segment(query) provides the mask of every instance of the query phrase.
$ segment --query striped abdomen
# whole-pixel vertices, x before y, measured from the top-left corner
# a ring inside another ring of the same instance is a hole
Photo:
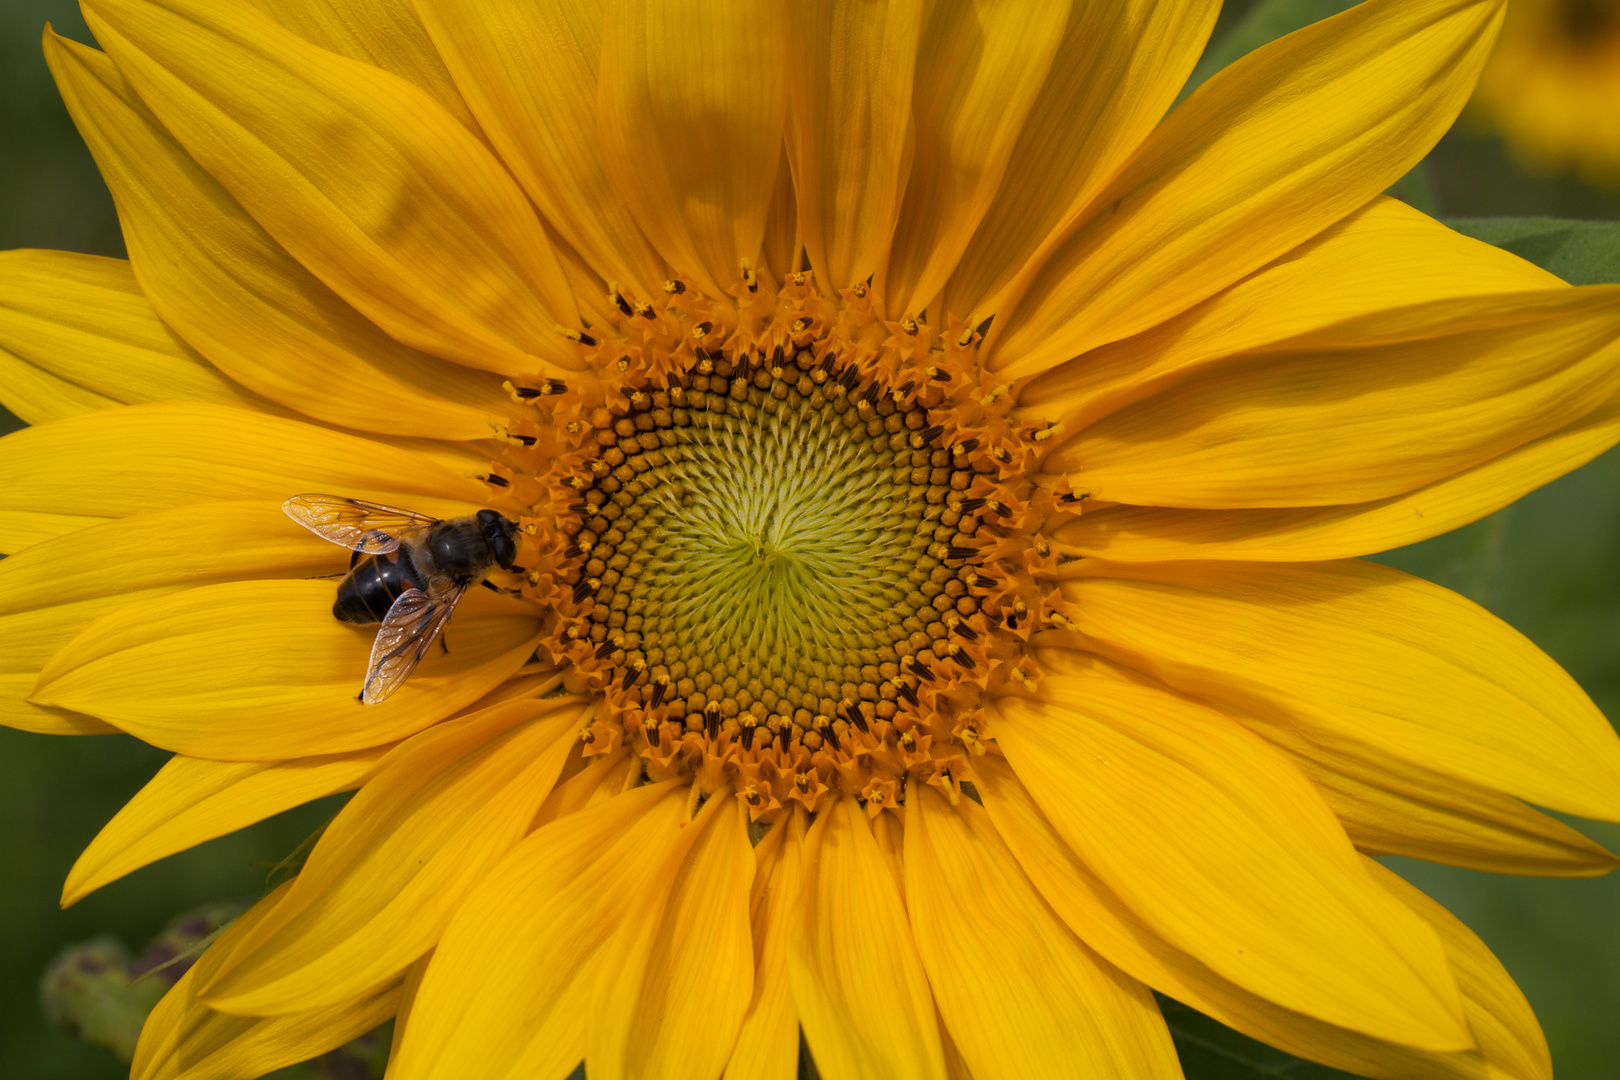
[[[340,582],[332,612],[338,620],[361,624],[380,623],[397,598],[410,588],[426,591],[426,583],[407,549],[403,546],[385,555],[356,555],[347,576]]]

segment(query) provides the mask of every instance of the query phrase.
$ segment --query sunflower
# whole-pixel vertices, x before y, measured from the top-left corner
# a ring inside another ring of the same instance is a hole
[[[1573,169],[1588,183],[1612,188],[1620,185],[1620,3],[1615,0],[1518,0],[1510,6],[1499,42],[1481,77],[1471,111],[1502,131],[1516,157],[1527,166],[1541,172]]]
[[[354,790],[300,869],[220,936],[152,1013],[133,1064],[137,1078],[256,1075],[320,1053],[395,1017],[394,1080],[454,1076],[768,1078],[794,1077],[802,1038],[825,1077],[1179,1076],[1152,988],[1296,1055],[1376,1077],[1540,1080],[1551,1072],[1536,1020],[1500,965],[1457,920],[1368,857],[1391,853],[1517,874],[1600,875],[1616,858],[1536,808],[1620,820],[1620,739],[1570,678],[1520,635],[1456,594],[1355,557],[1434,535],[1486,514],[1620,441],[1620,287],[1576,288],[1379,195],[1443,133],[1470,94],[1503,12],[1498,0],[1374,0],[1254,51],[1167,113],[1216,18],[1215,3],[490,3],[485,0],[85,0],[100,52],[46,33],[51,70],[116,199],[130,261],[26,250],[0,258],[6,403],[35,426],[0,441],[4,722],[57,734],[125,731],[176,754],[85,851],[64,888],[67,903],[139,866],[313,798]],[[378,631],[331,615],[347,555],[282,512],[321,503],[505,523],[516,550],[475,574],[441,641],[393,691],[356,701]]]

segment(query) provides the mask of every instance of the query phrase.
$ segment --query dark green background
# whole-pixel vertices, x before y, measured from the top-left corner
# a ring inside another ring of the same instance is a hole
[[[60,885],[75,856],[114,812],[160,766],[166,755],[125,737],[53,738],[0,729],[0,1073],[32,1080],[93,1080],[124,1075],[104,1051],[77,1044],[45,1023],[37,1002],[37,979],[46,962],[64,945],[110,931],[138,948],[175,913],[222,898],[254,898],[271,868],[331,812],[331,806],[306,807],[135,873],[64,912],[55,905]],[[1518,627],[1569,669],[1611,718],[1620,714],[1620,453],[1612,453],[1472,527],[1388,556],[1386,561],[1461,591]],[[1614,1080],[1620,1070],[1620,876],[1586,882],[1509,878],[1391,859],[1398,870],[1446,904],[1488,942],[1523,988],[1545,1027],[1560,1080]],[[38,47],[44,22],[79,40],[90,40],[74,4],[66,0],[0,0],[0,248],[37,247],[123,255],[110,199],[54,91]],[[1620,195],[1591,191],[1571,179],[1530,177],[1514,168],[1499,143],[1464,120],[1436,149],[1401,192],[1422,208],[1448,218],[1506,215],[1620,220]],[[1169,1010],[1190,1076],[1322,1076],[1327,1073],[1229,1037],[1173,1006]],[[1202,74],[1254,44],[1344,5],[1331,0],[1270,0],[1260,9],[1242,2],[1228,6]],[[1620,826],[1579,823],[1610,848],[1620,848]],[[1507,245],[1534,259],[1547,248],[1532,242]]]

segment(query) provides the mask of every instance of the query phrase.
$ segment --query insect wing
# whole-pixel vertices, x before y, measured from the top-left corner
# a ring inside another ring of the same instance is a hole
[[[465,590],[465,586],[456,586],[435,595],[430,595],[414,588],[406,590],[391,606],[381,625],[374,642],[367,675],[359,700],[369,705],[384,700],[398,689],[414,670],[431,646],[438,638]]]
[[[407,510],[334,495],[302,494],[287,499],[282,506],[288,516],[328,541],[364,554],[385,554],[398,549],[402,537],[425,529],[437,523],[439,519]]]

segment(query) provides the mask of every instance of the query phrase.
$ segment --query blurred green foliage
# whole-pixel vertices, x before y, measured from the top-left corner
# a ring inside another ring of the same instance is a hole
[[[54,738],[0,729],[0,827],[4,836],[6,880],[0,891],[0,1074],[39,1080],[110,1080],[126,1073],[109,1052],[79,1042],[47,1023],[38,999],[39,976],[62,947],[109,933],[138,948],[179,912],[219,900],[251,900],[261,895],[274,866],[333,814],[341,799],[324,800],[162,861],[109,886],[65,912],[55,905],[61,883],[78,852],[165,760],[166,754],[125,737]],[[1384,556],[1382,560],[1460,591],[1518,627],[1568,669],[1611,717],[1620,715],[1620,452],[1614,452],[1466,529]],[[1612,1080],[1620,1071],[1620,877],[1583,881],[1507,878],[1395,859],[1388,862],[1455,912],[1490,944],[1524,990],[1545,1027],[1560,1080]],[[0,132],[9,153],[0,156],[0,248],[42,247],[123,255],[112,203],[55,92],[38,47],[43,24],[82,41],[91,40],[73,0],[5,0],[0,5]],[[1620,194],[1590,190],[1569,177],[1530,177],[1512,166],[1498,141],[1464,118],[1394,194],[1577,282],[1620,281],[1614,223],[1584,226],[1524,218],[1620,219]],[[1191,1078],[1326,1077],[1343,1075],[1296,1061],[1228,1031],[1172,1001],[1164,1006]],[[1197,80],[1271,37],[1348,6],[1343,0],[1237,0],[1227,6]],[[1620,826],[1572,822],[1612,849],[1620,849]],[[0,413],[0,433],[18,425]],[[1512,222],[1476,220],[1503,215],[1519,216]]]

